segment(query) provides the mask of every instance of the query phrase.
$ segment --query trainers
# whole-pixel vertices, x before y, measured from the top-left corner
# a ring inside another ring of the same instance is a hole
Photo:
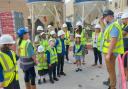
[[[55,81],[59,81],[59,79],[58,78],[54,78]]]
[[[72,64],[72,62],[71,61],[67,61],[67,63]]]
[[[109,86],[110,82],[108,81],[103,81],[103,85]]]
[[[52,80],[54,79],[50,80],[50,83],[54,84],[54,80]]]
[[[43,82],[46,83],[46,79],[44,78],[43,77]]]
[[[41,84],[41,79],[39,79],[38,82],[38,84]]]
[[[98,67],[98,68],[102,68],[102,64],[101,63]]]
[[[63,72],[62,72],[59,74],[65,76],[67,75]]]
[[[79,71],[81,71],[83,70],[79,68]]]
[[[80,70],[78,69],[74,70],[77,72]]]
[[[94,64],[91,66],[96,66],[98,64]]]

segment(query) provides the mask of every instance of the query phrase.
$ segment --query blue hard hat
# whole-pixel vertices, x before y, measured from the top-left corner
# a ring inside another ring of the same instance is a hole
[[[20,28],[19,28],[17,32],[17,35],[20,37],[22,37],[24,34],[29,32],[28,29],[27,29],[24,27]]]

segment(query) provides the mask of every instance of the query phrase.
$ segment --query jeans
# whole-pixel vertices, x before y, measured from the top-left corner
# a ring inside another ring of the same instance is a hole
[[[99,63],[102,64],[102,57],[101,53],[98,49],[94,47],[93,49],[94,53],[95,61],[95,63],[96,65],[99,58]]]

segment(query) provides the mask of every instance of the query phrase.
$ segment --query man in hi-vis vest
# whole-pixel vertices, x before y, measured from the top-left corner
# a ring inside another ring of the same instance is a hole
[[[118,21],[114,21],[114,12],[112,10],[106,9],[103,13],[104,20],[107,22],[106,28],[104,34],[104,39],[102,51],[104,53],[107,69],[109,74],[110,84],[108,89],[116,89],[116,77],[115,66],[115,62],[118,55],[118,54],[122,54],[124,53],[123,38],[122,34],[122,30],[121,26]]]

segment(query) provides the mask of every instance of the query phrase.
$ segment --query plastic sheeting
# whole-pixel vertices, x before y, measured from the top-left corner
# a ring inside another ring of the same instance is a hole
[[[58,2],[62,2],[64,0],[26,0],[27,3],[35,2],[46,1]]]

